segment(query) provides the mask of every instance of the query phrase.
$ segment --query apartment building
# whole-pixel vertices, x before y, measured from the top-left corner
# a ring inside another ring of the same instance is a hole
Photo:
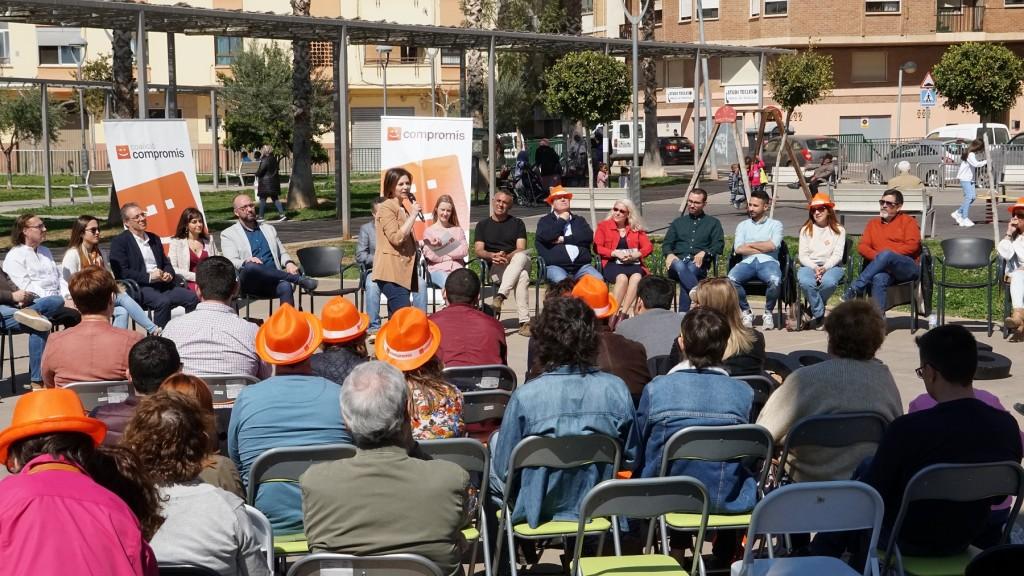
[[[820,103],[800,108],[792,117],[795,131],[807,134],[859,133],[868,138],[888,138],[897,136],[908,137],[923,137],[927,129],[947,124],[978,121],[975,115],[942,107],[943,98],[928,112],[920,106],[920,85],[947,47],[962,42],[999,42],[1024,56],[1024,0],[700,0],[662,0],[652,2],[656,21],[656,40],[697,42],[700,38],[698,8],[702,10],[705,40],[711,43],[802,49],[812,42],[816,49],[833,57],[836,89]],[[747,129],[753,128],[758,101],[758,60],[743,58],[715,58],[708,65],[713,107],[729,104],[736,106]],[[683,133],[693,136],[692,89],[694,85],[694,61],[670,60],[659,65],[659,133],[666,134],[677,128]],[[619,0],[585,0],[584,30],[591,35],[628,38],[630,28]],[[1024,105],[1020,101],[1000,119],[1018,133],[1024,120]],[[625,0],[634,12],[639,9],[639,0]],[[762,95],[764,104],[772,104],[771,93]],[[899,88],[901,66],[903,87],[901,99]]]
[[[359,163],[359,150],[379,148],[379,119],[384,110],[384,81],[386,73],[388,115],[431,115],[431,79],[437,87],[437,116],[457,112],[460,55],[458,51],[399,46],[382,51],[375,46],[349,45],[348,58],[353,162]],[[59,80],[77,78],[78,63],[111,53],[110,30],[39,27],[28,24],[0,22],[0,76]],[[311,15],[430,25],[457,26],[464,20],[457,0],[311,0]],[[256,40],[224,36],[175,35],[176,81],[181,86],[216,87],[219,73],[230,73],[230,66],[239,53]],[[201,151],[212,149],[210,92],[180,92],[176,98],[180,117],[186,119],[193,146]],[[187,3],[192,7],[291,14],[289,0],[191,0]],[[147,78],[150,85],[168,83],[167,34],[152,32],[147,34]],[[81,144],[78,116],[74,114],[55,149],[78,150]],[[312,44],[313,61],[330,79],[333,56],[330,42]],[[150,118],[163,118],[165,113],[165,93],[151,89],[147,97]],[[94,118],[88,127],[88,140],[104,155],[102,118]],[[73,98],[72,89],[51,87],[50,98],[57,101]],[[325,134],[322,140],[326,148],[333,149],[333,134]],[[175,4],[178,0],[149,0],[154,4]],[[200,153],[200,171],[208,170]],[[228,155],[220,166],[230,165],[232,156]],[[373,155],[366,155],[363,162],[373,162]]]

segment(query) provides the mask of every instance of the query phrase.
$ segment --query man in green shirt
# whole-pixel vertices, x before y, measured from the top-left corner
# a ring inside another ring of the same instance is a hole
[[[662,248],[669,277],[678,281],[681,287],[679,302],[679,310],[684,312],[689,310],[691,303],[689,293],[707,273],[714,259],[721,254],[724,248],[724,232],[720,220],[703,212],[707,202],[707,192],[700,188],[694,188],[687,197],[686,211],[671,223],[664,239]]]

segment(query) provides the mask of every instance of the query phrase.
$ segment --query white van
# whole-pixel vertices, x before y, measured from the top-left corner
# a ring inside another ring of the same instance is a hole
[[[978,138],[982,138],[982,129],[983,125],[980,123],[967,123],[963,124],[953,124],[944,126],[932,131],[927,135],[927,139],[944,138],[955,138],[970,141]],[[1010,139],[1008,127],[1004,124],[994,123],[988,123],[984,125],[989,137],[989,144],[994,145],[998,145],[1005,144]]]
[[[631,160],[633,152],[632,120],[613,121],[609,125],[610,129],[605,133],[607,137],[604,139],[605,155],[609,162],[619,160]],[[640,154],[642,159],[645,144],[644,127],[644,118],[639,118],[638,123]]]

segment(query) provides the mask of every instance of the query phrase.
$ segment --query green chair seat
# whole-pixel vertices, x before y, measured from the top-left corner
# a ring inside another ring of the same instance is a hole
[[[681,568],[678,562],[669,556],[658,554],[650,555],[616,556],[580,558],[580,573],[584,576],[638,576],[642,574],[653,574],[679,576],[688,576],[687,572]]]
[[[530,538],[535,537],[550,537],[566,535],[574,535],[577,533],[578,521],[551,521],[542,524],[535,528],[531,528],[527,523],[516,524],[513,528],[516,535]],[[584,529],[586,533],[596,533],[605,532],[611,529],[611,524],[609,520],[605,518],[596,518],[586,524]]]
[[[479,539],[480,534],[476,527],[469,526],[461,531],[466,541],[474,541]]]
[[[973,557],[969,551],[951,556],[934,557],[926,556],[901,556],[905,574],[909,576],[962,576]]]
[[[275,554],[292,555],[309,554],[308,542],[304,533],[288,535],[274,536],[273,543]]]
[[[750,524],[752,513],[744,514],[709,514],[707,526],[709,528],[734,528],[745,527]],[[681,530],[695,530],[699,528],[701,520],[701,514],[695,514],[670,513],[666,515],[666,522],[670,528]]]

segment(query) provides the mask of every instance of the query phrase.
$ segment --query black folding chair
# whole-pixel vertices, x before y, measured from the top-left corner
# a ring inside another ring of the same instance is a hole
[[[293,565],[288,572],[288,576],[313,576],[343,574],[357,574],[361,576],[444,576],[438,566],[422,556],[411,554],[392,554],[376,556],[357,556],[340,554],[318,553],[304,557]]]
[[[778,299],[774,313],[775,321],[775,328],[780,329],[785,328],[785,306],[792,305],[796,298],[796,280],[787,245],[784,241],[778,248],[778,259],[781,275]],[[767,294],[768,284],[754,277],[741,285],[748,296],[753,295],[763,296]],[[732,252],[728,261],[728,267],[730,271],[746,257]]]
[[[943,256],[933,256],[934,260],[940,267],[940,273],[934,284],[938,287],[938,320],[940,325],[945,323],[946,289],[969,289],[984,288],[986,292],[986,304],[988,327],[988,335],[991,336],[994,330],[993,317],[993,287],[998,284],[996,273],[996,258],[994,254],[995,242],[989,238],[951,238],[940,241]],[[946,276],[949,268],[965,271],[975,271],[984,269],[986,273],[983,282],[953,281]]]
[[[810,446],[825,448],[844,448],[863,443],[879,444],[889,423],[880,414],[868,412],[852,412],[850,413],[826,414],[809,416],[797,422],[786,435],[779,461],[775,484],[779,487],[783,482],[783,478],[790,474],[787,469],[789,456],[793,449]]]
[[[318,279],[329,278],[337,276],[339,283],[339,289],[323,289],[318,286],[316,290],[308,291],[300,288],[299,309],[302,310],[302,294],[308,295],[310,304],[309,311],[315,311],[314,296],[343,296],[355,293],[356,307],[359,308],[360,286],[346,288],[344,275],[350,269],[359,267],[357,263],[343,264],[344,254],[342,248],[333,246],[317,246],[299,249],[296,254],[299,260],[299,264],[304,275]]]
[[[488,365],[453,367],[445,368],[442,373],[446,381],[455,386],[464,392],[498,390],[514,391],[517,386],[517,375],[511,368],[505,365],[495,364],[497,365]]]

